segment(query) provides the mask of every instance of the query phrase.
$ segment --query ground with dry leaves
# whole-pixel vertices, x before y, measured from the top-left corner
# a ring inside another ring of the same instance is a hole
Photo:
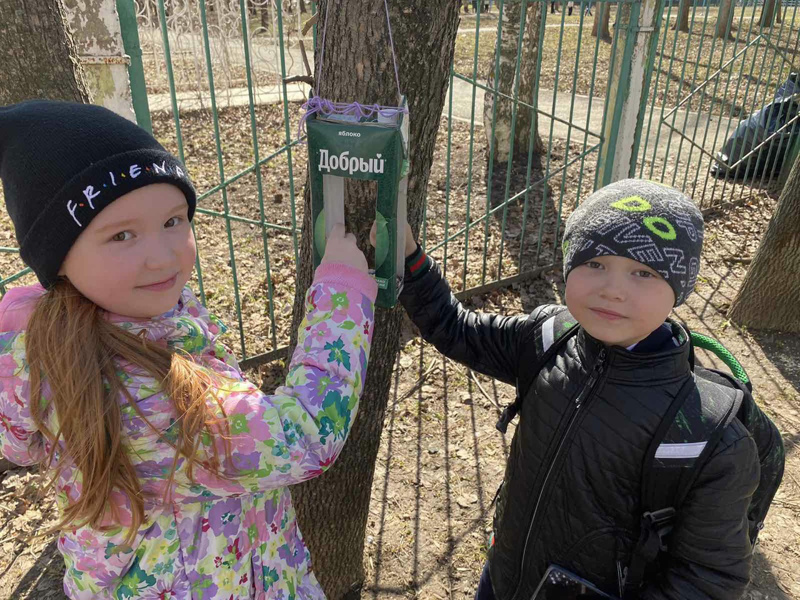
[[[473,594],[485,553],[494,493],[501,479],[513,427],[505,437],[493,428],[501,406],[513,400],[513,391],[445,359],[418,339],[409,324],[404,331],[374,482],[365,559],[369,568],[365,594],[378,598],[468,598]],[[548,159],[515,165],[510,176],[495,166],[489,187],[483,130],[453,123],[451,163],[446,163],[447,123],[443,122],[430,180],[425,237],[432,255],[448,266],[448,277],[459,291],[553,262],[560,224],[576,201],[592,187],[595,161],[588,159],[559,172],[558,168],[582,150],[582,145],[555,140]],[[734,205],[708,215],[704,261],[696,294],[677,313],[691,328],[718,338],[741,360],[754,382],[758,401],[779,426],[787,447],[787,470],[757,551],[749,600],[800,598],[800,577],[796,572],[800,551],[800,342],[797,335],[744,331],[729,323],[725,316],[775,205],[776,191],[710,181],[716,201],[734,201]],[[227,341],[241,355],[241,344],[236,307],[240,305],[244,347],[249,355],[276,348],[287,341],[293,291],[294,239],[290,230],[302,217],[291,209],[291,191],[300,194],[305,171],[305,151],[301,148],[290,156],[299,180],[291,178],[285,151],[260,169],[260,180],[253,171],[200,201],[203,209],[259,221],[263,205],[265,221],[276,225],[265,238],[259,225],[200,213],[196,222],[206,300],[232,326]],[[41,483],[34,473],[20,469],[7,472],[0,482],[0,599],[61,599],[62,564],[52,536],[43,533],[55,517],[51,497],[40,498]],[[509,314],[528,312],[540,303],[561,301],[564,288],[558,271],[547,270],[533,280],[469,299],[474,308]],[[200,190],[208,190],[220,183],[212,119],[203,111],[182,116],[185,159]],[[253,164],[252,136],[248,109],[232,109],[221,113],[222,168],[228,178]],[[261,158],[279,150],[286,140],[281,107],[265,106],[255,110]],[[168,116],[155,117],[156,135],[177,153],[174,125]],[[485,219],[486,208],[501,207],[505,199],[554,172],[558,176]],[[272,364],[251,373],[267,389],[274,389],[281,366]],[[1,214],[0,246],[14,246],[6,214]],[[1,254],[0,268],[6,276],[20,266],[16,256]],[[467,223],[473,223],[468,243],[456,233]],[[237,265],[238,296],[233,286],[231,264]],[[295,128],[298,111],[293,106],[290,128]],[[274,289],[272,311],[268,301],[269,285]]]

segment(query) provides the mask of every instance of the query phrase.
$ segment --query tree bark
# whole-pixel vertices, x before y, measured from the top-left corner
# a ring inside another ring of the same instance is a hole
[[[535,107],[539,91],[534,89],[538,55],[543,3],[539,0],[528,0],[524,8],[522,0],[506,2],[503,13],[502,36],[498,39],[500,58],[498,79],[490,87],[505,95],[514,97],[516,65],[522,10],[525,8],[523,41],[520,65],[518,99]],[[491,144],[493,114],[495,115],[494,138],[495,159],[499,164],[507,163],[512,149],[511,132],[514,102],[486,90],[484,100],[484,128],[487,139],[487,144]],[[533,110],[518,105],[513,144],[513,156],[528,156],[531,130],[534,135],[533,154],[539,154],[545,150],[538,131],[537,113]],[[493,103],[497,100],[496,114]]]
[[[800,295],[800,157],[795,162],[781,194],[778,204],[741,287],[728,312],[729,319],[740,325],[750,328],[800,332],[800,313],[796,300]]]
[[[377,309],[375,332],[361,405],[348,441],[335,466],[319,478],[291,489],[300,525],[309,546],[316,574],[330,600],[357,598],[364,583],[363,550],[373,476],[397,349],[402,310],[399,306],[391,310]],[[397,52],[402,90],[408,97],[410,116],[410,169],[408,190],[409,222],[418,231],[454,52],[458,21],[459,1],[408,0],[402,4],[390,3],[392,31]],[[329,100],[397,105],[397,89],[383,3],[366,0],[350,0],[333,4],[324,37],[320,28],[315,57],[319,61],[323,36],[326,44],[320,84],[320,96]],[[368,233],[375,215],[374,194],[364,182],[348,181],[345,187],[347,228],[355,234],[360,248],[368,248]],[[296,343],[296,330],[301,320],[305,293],[312,280],[310,193],[306,184],[300,261],[294,307],[290,356]],[[321,2],[319,24],[323,28],[330,1]]]
[[[683,32],[689,32],[689,17],[692,3],[691,0],[680,0],[675,26],[671,29]]]
[[[16,103],[27,99],[40,98],[87,102],[91,100],[83,71],[78,60],[77,51],[66,21],[62,0],[37,0],[33,2],[22,0],[0,0],[0,56],[3,64],[0,70],[0,105]]]
[[[715,37],[725,39],[732,39],[731,31],[733,27],[733,13],[734,9],[733,4],[733,0],[721,0],[718,17],[715,29]]]
[[[776,10],[775,17],[777,23],[780,24],[782,23],[782,13],[783,11],[782,0],[777,0],[777,6]]]
[[[593,21],[592,36],[596,37],[600,36],[600,40],[610,43],[612,39],[610,32],[610,7],[608,2],[603,1],[597,3]]]
[[[765,0],[763,6],[761,15],[760,24],[763,27],[771,27],[772,25],[776,10],[776,0]]]

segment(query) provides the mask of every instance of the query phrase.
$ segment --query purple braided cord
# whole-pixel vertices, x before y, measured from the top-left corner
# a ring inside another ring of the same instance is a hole
[[[376,104],[370,105],[361,104],[357,102],[348,103],[336,103],[329,100],[314,96],[304,103],[302,108],[305,112],[301,118],[298,128],[298,139],[301,139],[306,129],[305,124],[307,120],[312,114],[319,113],[325,115],[335,114],[356,116],[359,120],[362,118],[373,118],[379,116],[386,118],[391,118],[401,113],[408,114],[408,109],[405,107],[400,107],[384,106]]]

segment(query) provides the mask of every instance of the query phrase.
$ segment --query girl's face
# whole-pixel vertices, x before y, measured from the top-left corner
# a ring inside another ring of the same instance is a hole
[[[628,347],[645,338],[662,324],[670,313],[675,301],[675,296],[671,287],[662,276],[648,266],[626,257],[614,256],[601,256],[576,267],[568,274],[566,285],[566,303],[571,313],[591,336],[607,344]]]
[[[160,183],[145,186],[120,197],[104,209],[90,222],[70,250],[60,270],[81,293],[105,310],[116,314],[137,318],[148,318],[168,312],[177,302],[184,286],[191,276],[196,254],[195,242],[188,217],[188,206],[184,194],[176,186]]]

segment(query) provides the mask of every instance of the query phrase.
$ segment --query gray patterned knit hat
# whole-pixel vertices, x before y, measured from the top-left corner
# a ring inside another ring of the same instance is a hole
[[[645,264],[661,274],[675,292],[675,306],[682,304],[694,288],[698,276],[703,237],[703,217],[692,200],[677,190],[651,181],[634,179],[626,179],[611,184],[593,193],[572,213],[566,224],[562,249],[564,257],[563,263],[565,280],[572,269],[598,256],[623,256]]]

